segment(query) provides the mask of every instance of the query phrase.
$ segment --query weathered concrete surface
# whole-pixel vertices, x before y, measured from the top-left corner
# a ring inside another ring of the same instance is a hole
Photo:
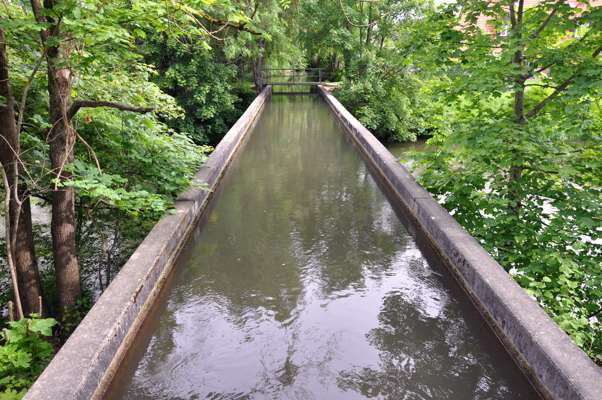
[[[548,316],[543,310],[463,228],[414,179],[386,148],[324,88],[319,87],[318,91],[358,146],[367,160],[380,174],[386,184],[428,237],[436,249],[510,353],[544,398],[563,400],[602,400],[602,370],[592,362]]]
[[[228,166],[271,95],[271,87],[266,87],[224,137],[194,178],[192,188],[178,197],[175,206],[176,212],[161,219],[133,254],[113,281],[26,395],[25,400],[60,400],[77,399],[86,400],[102,394],[103,386],[108,382],[143,320],[145,315],[172,268],[173,263],[192,228],[202,214]],[[209,190],[194,189],[199,183],[208,185]]]

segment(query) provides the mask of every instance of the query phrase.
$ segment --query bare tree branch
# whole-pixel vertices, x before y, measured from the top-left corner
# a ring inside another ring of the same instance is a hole
[[[560,84],[556,88],[552,93],[541,101],[536,105],[526,114],[527,118],[535,117],[549,102],[555,98],[569,86],[580,73],[580,69],[579,69]],[[602,45],[596,49],[592,55],[593,58],[596,58],[602,51]]]
[[[204,11],[198,10],[199,15],[201,16],[209,22],[218,25],[225,25],[232,28],[250,33],[254,35],[261,35],[262,33],[251,29],[246,26],[247,24],[246,22],[235,24],[229,21],[226,21],[213,17]]]
[[[29,90],[32,84],[36,74],[45,58],[46,54],[46,48],[44,47],[43,51],[38,60],[37,60],[25,86],[24,86],[18,110],[19,114],[16,128],[18,136],[20,134],[24,116],[26,103],[27,98]]]
[[[533,87],[531,86],[546,88],[557,89],[557,86],[550,85],[544,84],[532,83],[530,84],[526,84],[523,86],[528,87]]]
[[[76,114],[80,108],[92,108],[105,107],[118,109],[124,111],[134,112],[139,113],[146,113],[154,111],[154,108],[150,107],[139,107],[126,104],[107,101],[81,100],[78,100],[73,103],[68,111],[67,117],[70,121]]]
[[[17,272],[14,257],[15,235],[12,231],[17,232],[11,221],[10,214],[10,206],[11,188],[7,174],[5,170],[5,166],[0,163],[0,169],[2,176],[2,180],[5,192],[4,204],[5,212],[6,241],[7,260],[11,277],[15,300],[17,307],[18,319],[23,318],[23,310],[21,302],[17,276]]]
[[[518,6],[517,17],[517,25],[520,27],[522,24],[524,12],[524,0],[519,0]]]
[[[550,13],[538,28],[530,35],[530,39],[536,39],[539,35],[546,27],[557,12],[559,7],[563,1],[564,0],[560,0],[554,7]]]
[[[84,140],[76,131],[76,134],[77,138],[81,141],[88,150],[91,156],[94,160],[96,165],[99,172],[100,173],[102,173],[102,168],[101,170],[100,162],[96,155],[96,154],[92,147],[88,144],[86,140]]]
[[[556,61],[553,61],[539,68],[534,71],[535,73],[539,73],[542,72],[556,64]],[[532,77],[532,74],[531,75]]]

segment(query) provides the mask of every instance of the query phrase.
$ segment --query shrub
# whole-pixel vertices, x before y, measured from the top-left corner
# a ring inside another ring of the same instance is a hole
[[[4,329],[0,335],[2,342],[0,346],[0,400],[20,399],[50,361],[54,352],[53,348],[46,338],[52,336],[52,328],[57,322],[53,319],[39,319],[34,315],[30,318],[25,318],[18,321],[8,322],[8,327]]]

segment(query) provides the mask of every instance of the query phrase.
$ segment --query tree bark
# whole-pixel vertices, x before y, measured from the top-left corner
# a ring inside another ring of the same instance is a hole
[[[8,225],[5,230],[6,234],[6,240],[14,240],[10,250],[14,261],[23,314],[28,315],[33,312],[38,312],[39,298],[42,294],[38,269],[36,261],[33,237],[30,202],[25,184],[19,182],[19,173],[21,169],[19,164],[20,148],[20,142],[14,109],[15,103],[9,78],[9,69],[4,32],[0,28],[0,94],[4,99],[4,104],[0,105],[0,160],[4,168],[9,181],[9,189],[11,193],[8,214]]]
[[[28,195],[23,200],[21,207],[16,239],[15,254],[15,258],[23,310],[24,314],[28,315],[32,313],[40,313],[40,298],[43,298],[39,271],[36,258],[33,233],[32,228],[32,221],[30,199]],[[21,187],[19,192],[25,194],[25,188]]]
[[[514,107],[515,121],[520,131],[524,130],[524,125],[526,124],[524,100],[525,96],[525,84],[527,77],[523,71],[524,65],[524,57],[522,45],[522,24],[524,8],[524,0],[519,0],[517,12],[512,4],[509,10],[512,27],[513,35],[519,44],[519,46],[515,52],[513,59],[513,63],[518,72],[515,78],[514,99]],[[509,190],[510,198],[513,203],[510,208],[517,218],[521,216],[522,200],[520,192],[520,184],[523,174],[523,169],[522,160],[517,160],[510,166],[509,177]]]
[[[120,110],[125,111],[140,113],[147,113],[155,110],[151,107],[140,107],[127,104],[120,103],[108,101],[96,100],[78,100],[73,103],[70,107],[67,114],[69,121],[76,115],[80,108],[96,108],[101,107],[112,108]]]
[[[373,23],[372,18],[372,4],[369,4],[368,9],[368,20],[366,36],[366,42],[365,40],[366,47],[369,47],[371,43],[372,23]]]
[[[75,210],[75,193],[73,188],[57,186],[52,192],[52,221],[51,226],[55,272],[58,295],[61,312],[66,308],[73,307],[80,294],[80,276],[76,248],[75,233],[76,229]],[[75,131],[68,117],[68,112],[71,105],[72,74],[70,69],[60,65],[58,48],[49,49],[48,68],[48,90],[50,102],[50,122],[52,126],[49,136],[51,165],[53,173],[59,182],[64,182],[70,178],[70,174],[65,171],[65,166],[73,161],[73,149],[76,137]]]
[[[263,77],[264,69],[264,53],[265,43],[263,39],[259,39],[258,44],[259,50],[257,56],[253,59],[252,63],[253,77],[256,93],[258,94],[262,91],[264,83]]]
[[[52,127],[48,134],[52,172],[58,181],[52,193],[52,218],[51,227],[55,276],[58,295],[59,313],[74,306],[81,292],[79,266],[77,256],[75,235],[76,229],[75,206],[75,193],[73,188],[60,186],[71,177],[64,167],[73,161],[76,133],[69,118],[69,112],[72,102],[71,95],[73,75],[69,65],[69,50],[61,39],[60,26],[60,17],[57,21],[51,16],[57,3],[55,0],[45,0],[43,7],[47,12],[42,12],[41,0],[30,0],[37,22],[48,23],[49,27],[41,32],[42,41],[46,47],[49,103],[49,121]]]
[[[516,121],[517,124],[522,125],[525,123],[524,100],[525,90],[525,82],[527,78],[522,70],[524,66],[524,58],[522,46],[522,30],[523,8],[523,0],[519,0],[518,9],[519,10],[515,11],[514,4],[510,5],[509,14],[512,26],[513,35],[519,46],[515,52],[513,59],[514,66],[518,72],[514,80],[515,80],[514,112]]]

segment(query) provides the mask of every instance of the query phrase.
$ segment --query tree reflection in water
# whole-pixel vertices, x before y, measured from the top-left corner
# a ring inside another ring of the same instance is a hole
[[[394,291],[385,298],[379,315],[379,326],[373,329],[366,335],[368,340],[379,352],[379,366],[365,367],[341,372],[338,379],[340,389],[356,391],[369,398],[378,398],[396,400],[454,399],[515,399],[526,398],[517,393],[512,393],[511,389],[501,379],[491,379],[490,375],[495,366],[490,362],[483,362],[484,355],[474,336],[469,331],[464,320],[454,313],[452,308],[447,307],[442,311],[447,315],[431,316],[409,302],[404,292]]]
[[[448,280],[439,276],[434,263],[431,268],[371,176],[361,158],[345,138],[326,106],[315,97],[283,97],[272,101],[238,160],[233,164],[208,218],[180,256],[180,263],[146,342],[119,373],[124,377],[109,398],[140,400],[163,398],[348,400],[369,397],[396,399],[520,399],[516,391],[525,392],[523,380],[508,371],[514,368],[501,349],[486,342],[490,334],[479,333],[481,320],[473,324],[466,321],[470,314],[461,293],[451,293]]]

